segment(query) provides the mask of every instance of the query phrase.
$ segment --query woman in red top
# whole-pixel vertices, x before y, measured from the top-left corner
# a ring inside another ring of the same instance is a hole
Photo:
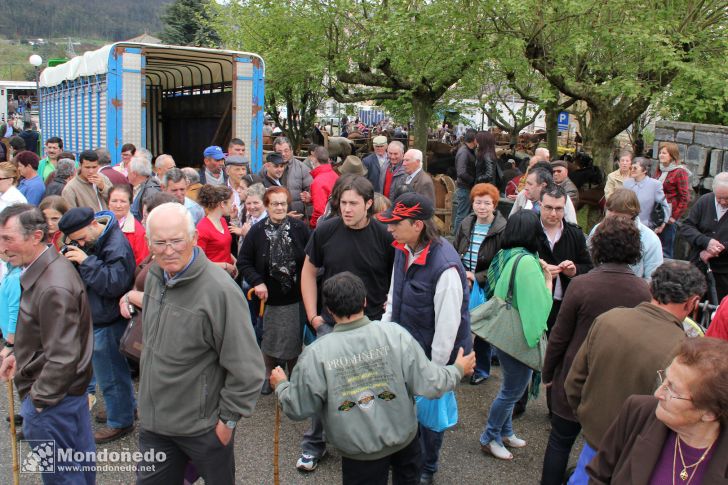
[[[112,187],[109,192],[109,196],[108,207],[114,215],[117,220],[122,231],[129,242],[133,252],[136,264],[139,265],[149,253],[148,245],[145,236],[145,231],[144,227],[130,212],[131,203],[133,198],[131,187],[127,184],[117,184]]]
[[[231,252],[232,237],[225,218],[230,216],[233,206],[233,193],[231,187],[225,186],[204,185],[199,191],[198,202],[205,210],[206,216],[197,224],[198,238],[197,245],[205,254],[209,260],[219,265],[234,278],[237,276],[236,261]]]
[[[58,228],[58,223],[60,219],[70,208],[67,201],[60,196],[55,195],[51,195],[43,198],[38,207],[43,213],[48,225],[48,241],[54,246],[56,250],[60,250],[62,246],[61,239],[62,233]]]
[[[674,143],[666,142],[659,145],[659,166],[656,172],[655,176],[663,185],[664,192],[672,212],[670,217],[662,231],[658,233],[663,247],[663,257],[672,259],[676,232],[675,224],[686,211],[690,200],[689,172],[680,163],[678,146]]]

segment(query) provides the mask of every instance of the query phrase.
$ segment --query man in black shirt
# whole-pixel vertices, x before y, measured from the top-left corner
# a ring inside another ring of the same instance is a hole
[[[341,215],[319,222],[306,247],[306,257],[301,275],[301,291],[308,321],[319,336],[332,332],[334,323],[330,315],[321,315],[319,311],[317,276],[319,268],[323,268],[323,281],[340,272],[349,271],[362,279],[367,287],[365,314],[373,321],[380,320],[384,312],[391,277],[394,255],[393,239],[385,225],[371,217],[374,194],[372,183],[364,176],[354,176],[342,188],[338,206]],[[306,431],[302,444],[302,453],[296,465],[299,470],[309,472],[315,469],[319,460],[325,455],[326,449],[322,423],[318,417],[313,417],[310,429]]]

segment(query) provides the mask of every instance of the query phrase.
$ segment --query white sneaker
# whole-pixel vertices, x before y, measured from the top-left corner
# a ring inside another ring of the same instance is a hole
[[[505,446],[513,448],[524,448],[527,444],[525,440],[518,438],[515,434],[509,437],[503,437],[502,440]]]
[[[481,445],[481,450],[487,454],[489,454],[499,459],[504,460],[512,460],[513,456],[505,447],[499,444],[495,441],[492,441],[485,445]]]
[[[319,461],[326,454],[325,450],[321,457],[317,458],[313,456],[306,453],[302,453],[298,460],[296,464],[296,468],[301,471],[307,472],[311,472],[315,470]]]

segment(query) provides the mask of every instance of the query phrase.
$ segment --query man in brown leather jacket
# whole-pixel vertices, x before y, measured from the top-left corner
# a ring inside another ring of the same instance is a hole
[[[86,389],[92,374],[91,360],[93,345],[91,313],[84,285],[72,264],[47,244],[48,228],[42,212],[30,204],[15,204],[0,212],[0,250],[14,266],[23,266],[20,283],[23,290],[13,350],[0,364],[0,379],[5,380],[14,377],[22,401],[21,412],[25,439],[54,442],[56,453],[53,469],[43,474],[44,482],[58,482],[61,473],[72,483],[95,483],[95,472],[74,467],[88,467],[94,465],[93,461],[76,462],[63,459],[69,452],[95,452],[95,445],[91,428]]]

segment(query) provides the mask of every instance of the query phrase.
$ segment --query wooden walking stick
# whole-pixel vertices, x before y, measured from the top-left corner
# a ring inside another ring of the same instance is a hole
[[[19,471],[18,454],[16,436],[15,414],[14,409],[14,403],[13,380],[8,378],[7,383],[9,409],[10,421],[11,443],[12,459],[13,481],[14,485],[19,485],[20,481],[19,476]]]
[[[273,467],[274,481],[274,485],[280,485],[279,468],[279,443],[280,417],[280,407],[276,396],[276,402],[274,438],[274,458]]]

